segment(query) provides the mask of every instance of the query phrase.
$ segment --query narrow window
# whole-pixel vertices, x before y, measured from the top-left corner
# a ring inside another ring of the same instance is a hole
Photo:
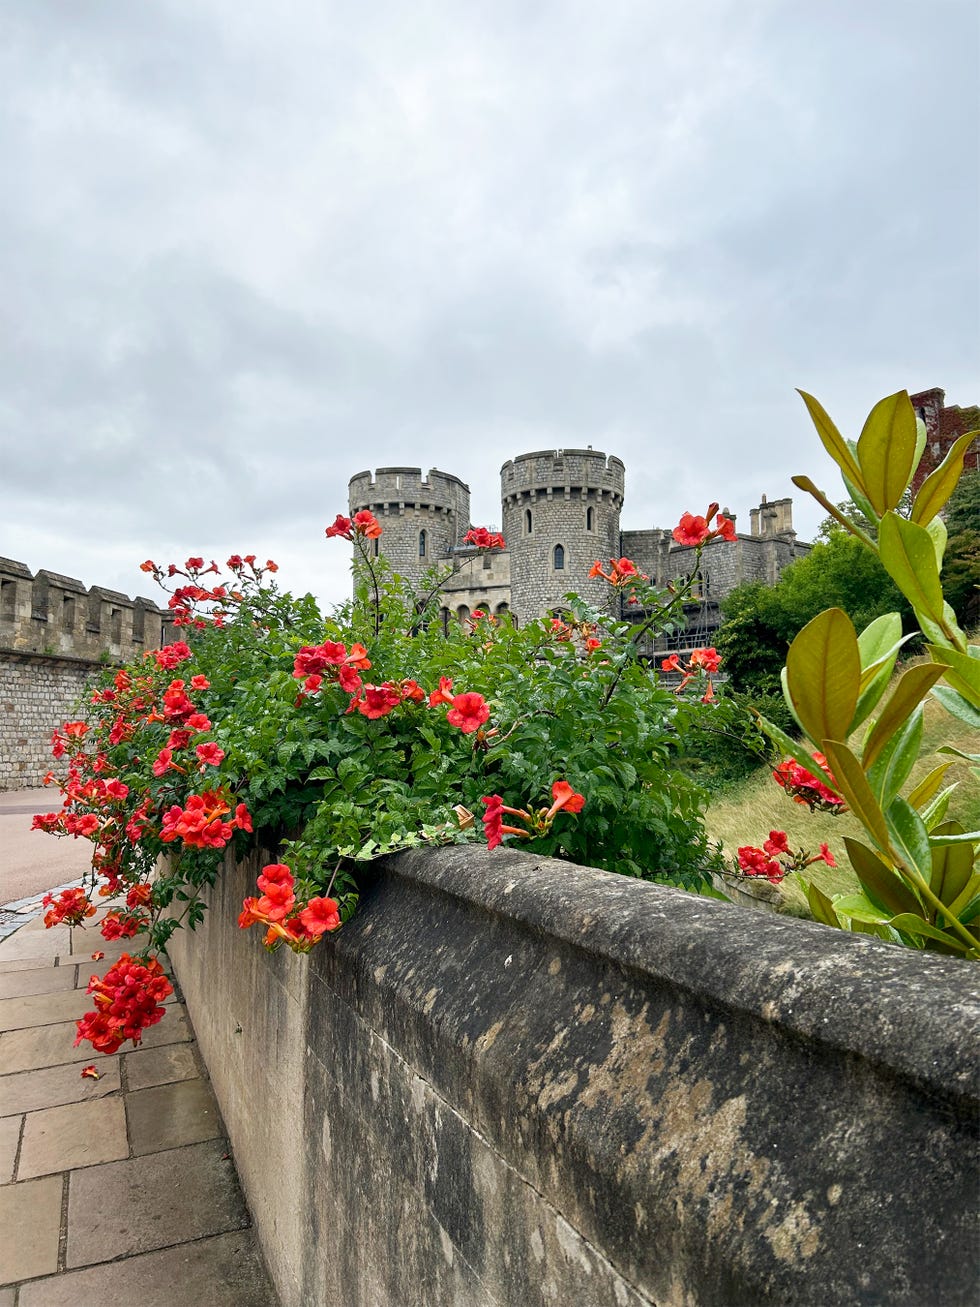
[[[557,544],[554,548],[553,555],[553,564],[555,571],[564,570],[565,566],[565,553],[564,548],[561,544]]]
[[[592,506],[588,506],[586,512],[586,530],[589,532],[593,532],[595,528],[594,525],[594,509]]]
[[[122,631],[122,615],[121,610],[115,609],[110,609],[110,640],[114,643],[120,643]]]
[[[63,596],[62,609],[62,630],[69,633],[74,630],[75,618],[75,602],[73,598],[67,595]]]
[[[375,537],[373,544],[373,552],[375,557],[379,557],[379,540]]]
[[[15,616],[16,583],[12,580],[1,580],[0,585],[0,617],[6,621],[13,621]]]
[[[529,508],[525,510],[524,520],[525,524],[525,533],[530,535],[533,531],[533,525],[532,510]]]
[[[426,532],[424,529],[419,532],[419,558],[426,558]]]

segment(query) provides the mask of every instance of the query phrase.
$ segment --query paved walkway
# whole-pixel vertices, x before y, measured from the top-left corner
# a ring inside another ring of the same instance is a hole
[[[148,1030],[139,1049],[106,1056],[73,1045],[75,1020],[93,1005],[84,990],[93,971],[101,974],[126,947],[104,942],[97,931],[56,927],[47,931],[38,916],[0,941],[0,1307],[218,1307],[277,1307],[237,1180],[224,1129],[184,1008],[175,994],[162,1021]],[[81,1078],[82,1068],[94,1062],[100,1079]],[[96,964],[90,955],[99,948],[107,955]]]

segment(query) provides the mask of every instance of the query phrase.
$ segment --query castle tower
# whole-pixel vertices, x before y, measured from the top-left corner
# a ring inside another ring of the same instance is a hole
[[[564,593],[574,590],[597,607],[612,611],[612,592],[605,580],[588,578],[588,570],[597,558],[605,565],[620,553],[620,514],[624,498],[625,466],[618,458],[590,449],[560,449],[523,454],[505,463],[501,470],[502,525],[511,560],[511,607],[520,622],[531,620],[564,606]]]
[[[454,546],[459,545],[470,526],[470,488],[456,476],[433,469],[424,478],[419,467],[391,467],[357,473],[349,481],[349,510],[351,514],[366,509],[375,514],[383,529],[383,535],[374,544],[395,572],[416,585],[428,569],[446,559]]]

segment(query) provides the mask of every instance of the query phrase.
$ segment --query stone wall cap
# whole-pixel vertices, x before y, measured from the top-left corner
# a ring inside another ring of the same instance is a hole
[[[4,557],[0,557],[0,574],[27,579],[33,579],[33,573],[21,562],[10,559]]]
[[[78,579],[46,569],[40,569],[36,575],[36,579],[45,581],[59,588],[83,594],[87,593],[85,585]]]
[[[463,845],[432,850],[412,850],[383,860],[392,874],[439,890],[483,910],[690,993],[720,1009],[734,1009],[799,1038],[835,1048],[888,1069],[939,1094],[975,1102],[980,1096],[980,1074],[974,1049],[980,1013],[980,976],[969,962],[916,952],[863,935],[853,935],[811,922],[782,918],[596,869],[508,849],[494,851]]]
[[[133,601],[128,595],[99,586],[92,586],[89,592],[90,595],[109,601],[118,602],[127,605],[132,605]]]

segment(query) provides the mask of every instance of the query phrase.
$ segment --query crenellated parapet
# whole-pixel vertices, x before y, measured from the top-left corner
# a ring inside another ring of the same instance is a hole
[[[522,454],[504,463],[501,469],[501,495],[504,503],[557,495],[567,498],[591,499],[597,502],[605,500],[620,508],[625,494],[625,465],[619,458],[590,449],[552,449]]]
[[[383,535],[376,543],[378,553],[385,557],[395,572],[415,583],[434,565],[448,558],[454,548],[460,545],[470,525],[470,493],[468,485],[454,475],[431,468],[425,477],[419,467],[388,467],[356,474],[349,481],[349,509],[351,513],[366,510],[374,514],[382,526]]]
[[[169,611],[144,597],[133,598],[97,585],[87,589],[81,581],[43,568],[35,574],[21,562],[0,557],[0,652],[4,651],[80,659],[86,661],[129,660],[163,644],[173,636]]]

